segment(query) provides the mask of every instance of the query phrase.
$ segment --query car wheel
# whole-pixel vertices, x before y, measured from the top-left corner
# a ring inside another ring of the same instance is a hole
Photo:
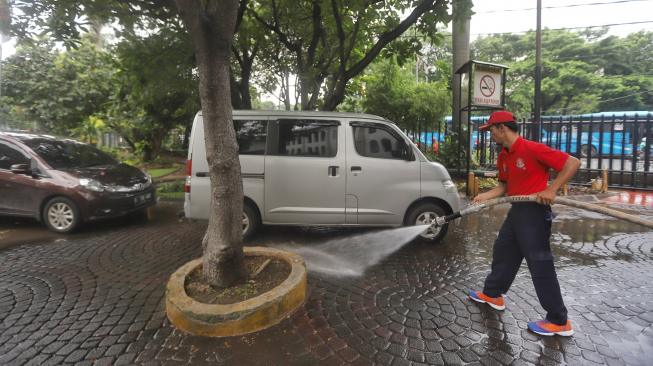
[[[432,203],[422,203],[413,208],[407,217],[406,222],[406,226],[429,224],[437,217],[446,215],[446,211],[439,205]],[[435,228],[430,228],[416,238],[417,241],[434,244],[440,242],[441,240],[446,234],[448,230],[448,224],[443,225],[443,226]]]
[[[257,210],[248,203],[244,203],[243,208],[242,222],[243,230],[243,240],[249,240],[254,235],[261,225],[261,221]]]
[[[44,221],[48,229],[60,233],[69,233],[76,229],[80,222],[80,213],[75,203],[69,199],[64,197],[55,197],[49,201],[44,207],[42,215]]]

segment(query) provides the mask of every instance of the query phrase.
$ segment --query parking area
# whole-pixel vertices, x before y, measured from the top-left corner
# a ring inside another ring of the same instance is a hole
[[[361,277],[343,279],[310,273],[308,302],[297,313],[273,328],[247,336],[217,339],[189,336],[174,329],[166,319],[164,305],[165,284],[169,275],[184,263],[200,255],[205,224],[177,219],[180,204],[161,202],[148,223],[102,222],[73,235],[27,235],[32,224],[0,223],[0,231],[26,232],[19,241],[0,249],[0,364],[19,365],[67,364],[94,365],[148,364],[157,365],[304,365],[539,364],[570,364],[647,365],[653,348],[653,231],[632,224],[571,208],[554,206],[558,216],[554,224],[552,240],[562,290],[576,333],[572,338],[540,337],[526,331],[526,322],[543,317],[525,263],[508,295],[506,312],[496,312],[466,299],[467,288],[479,288],[489,270],[492,243],[508,207],[501,206],[462,219],[439,246],[408,244],[365,272]],[[313,245],[366,230],[286,228],[267,228],[247,245]],[[611,202],[611,206],[653,218],[653,213],[648,206]],[[361,248],[361,255],[375,247]]]

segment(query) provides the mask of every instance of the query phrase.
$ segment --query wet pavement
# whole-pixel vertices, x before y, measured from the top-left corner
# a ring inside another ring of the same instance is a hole
[[[63,236],[41,232],[37,224],[0,221],[0,231],[14,239],[13,232],[24,234],[0,251],[0,365],[46,364],[115,365],[139,364],[156,365],[351,365],[493,364],[648,365],[653,352],[653,231],[609,217],[557,205],[552,241],[562,292],[577,334],[570,338],[541,337],[526,331],[526,322],[544,317],[524,263],[507,297],[507,310],[500,313],[466,299],[467,288],[480,288],[489,269],[493,239],[509,207],[503,205],[462,219],[450,232],[441,245],[409,244],[368,270],[362,277],[345,279],[309,274],[309,297],[304,307],[275,327],[252,335],[219,339],[190,336],[174,329],[165,318],[164,297],[166,278],[182,264],[201,255],[201,239],[206,225],[176,219],[180,204],[161,202],[148,223],[137,223],[127,219],[94,224],[73,235]],[[274,245],[288,243],[311,246],[336,238],[367,232],[362,230],[287,228],[267,228],[248,245]],[[644,205],[606,203],[653,219],[653,211]],[[375,248],[362,248],[361,256]]]

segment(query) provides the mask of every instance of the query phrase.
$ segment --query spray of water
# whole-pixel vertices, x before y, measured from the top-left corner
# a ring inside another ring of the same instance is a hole
[[[374,232],[333,240],[314,246],[278,246],[282,249],[297,253],[305,259],[309,271],[317,272],[338,277],[361,276],[367,268],[376,264],[428,229],[429,225],[418,225]]]

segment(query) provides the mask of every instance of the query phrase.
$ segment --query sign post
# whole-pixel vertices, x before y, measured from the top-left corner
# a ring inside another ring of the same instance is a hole
[[[470,171],[472,152],[475,143],[472,139],[472,132],[476,126],[472,126],[471,121],[471,116],[473,112],[480,111],[489,111],[505,109],[505,84],[507,67],[502,65],[470,60],[457,70],[455,74],[460,74],[460,94],[461,106],[460,110],[453,112],[458,114],[461,122],[459,126],[459,146],[463,149],[466,159],[466,176]],[[463,114],[466,115],[467,123],[467,131],[463,136],[462,129]],[[461,163],[459,160],[457,171],[458,175],[462,175]],[[476,137],[480,146],[480,140],[482,136],[482,132],[478,131]],[[470,187],[467,187],[468,195]]]

